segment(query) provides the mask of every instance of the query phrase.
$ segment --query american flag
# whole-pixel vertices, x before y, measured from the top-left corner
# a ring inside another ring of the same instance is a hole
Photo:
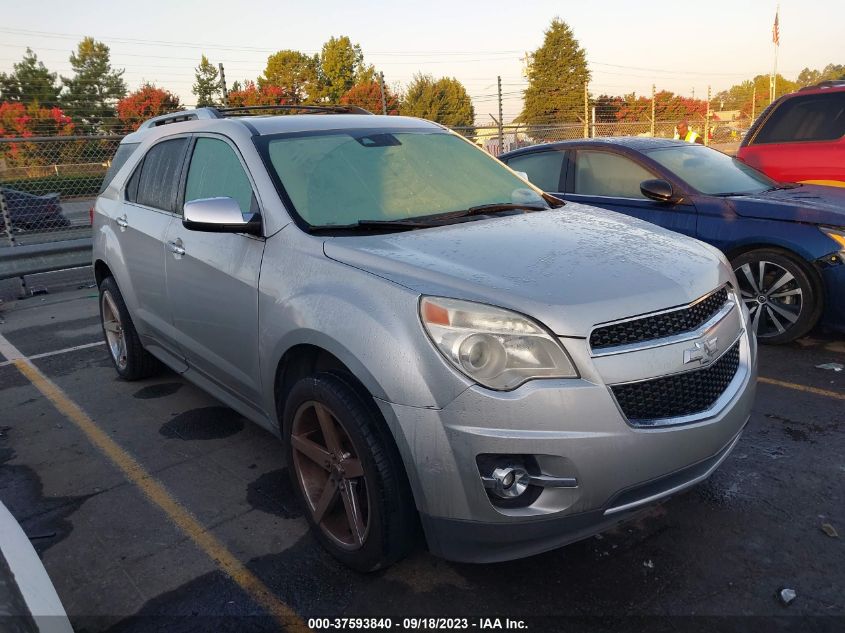
[[[776,11],[776,14],[772,30],[772,40],[775,45],[779,47],[779,19],[778,15],[779,11]]]

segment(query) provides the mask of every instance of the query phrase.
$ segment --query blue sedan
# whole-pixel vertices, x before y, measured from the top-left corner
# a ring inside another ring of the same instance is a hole
[[[567,141],[524,148],[502,155],[500,159],[540,188],[563,199],[583,203],[630,215],[705,241],[723,251],[735,269],[739,288],[760,342],[784,343],[806,334],[818,323],[845,332],[845,188],[779,183],[734,158],[704,146],[671,140],[635,137]]]

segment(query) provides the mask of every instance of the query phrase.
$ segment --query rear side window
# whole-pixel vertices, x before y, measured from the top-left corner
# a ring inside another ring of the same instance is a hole
[[[244,215],[250,215],[257,210],[251,184],[234,150],[223,140],[201,137],[196,142],[188,171],[185,195],[185,201],[218,197],[230,197],[237,201]]]
[[[117,173],[123,166],[134,151],[138,147],[139,143],[128,143],[119,145],[119,146],[109,166],[105,175],[98,194],[102,194],[109,185]]]
[[[613,197],[636,198],[645,198],[640,190],[640,182],[655,177],[650,172],[629,158],[606,152],[579,150],[577,153],[573,194]]]
[[[137,185],[137,193],[134,200],[139,204],[175,213],[176,195],[181,173],[181,169],[188,139],[184,137],[161,142],[153,146],[147,153],[144,159]]]
[[[787,99],[780,104],[765,122],[753,140],[752,145],[773,143],[820,141],[836,140],[845,136],[845,92],[834,92],[834,93],[800,96]]]
[[[565,153],[561,151],[543,151],[514,157],[508,160],[507,164],[512,170],[525,172],[532,183],[541,189],[548,192],[559,192],[563,191],[561,184],[561,176]]]

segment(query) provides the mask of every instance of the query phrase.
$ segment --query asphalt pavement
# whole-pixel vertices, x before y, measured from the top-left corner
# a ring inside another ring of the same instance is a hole
[[[845,373],[816,367],[826,363],[845,363],[845,339],[818,332],[789,346],[761,348],[759,393],[750,423],[737,448],[710,480],[645,512],[635,520],[596,537],[529,559],[493,565],[452,564],[429,555],[421,545],[409,558],[382,572],[362,576],[339,565],[312,538],[292,493],[278,440],[171,372],[137,383],[118,380],[101,341],[95,289],[84,288],[0,304],[0,334],[7,343],[0,364],[0,498],[29,534],[77,631],[266,631],[307,627],[310,618],[387,617],[398,631],[405,619],[436,616],[467,618],[467,629],[484,629],[485,618],[508,618],[535,631],[757,630],[844,631],[845,620]],[[777,592],[792,588],[798,597],[786,606]]]

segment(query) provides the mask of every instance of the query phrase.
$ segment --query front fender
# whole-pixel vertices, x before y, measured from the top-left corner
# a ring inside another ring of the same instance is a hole
[[[452,369],[434,348],[423,329],[418,316],[418,294],[400,285],[325,257],[321,242],[286,228],[268,241],[262,266],[259,297],[259,319],[262,386],[267,411],[275,411],[274,393],[277,369],[284,354],[296,345],[307,344],[321,348],[340,359],[377,399],[413,407],[442,408],[472,383]]]

